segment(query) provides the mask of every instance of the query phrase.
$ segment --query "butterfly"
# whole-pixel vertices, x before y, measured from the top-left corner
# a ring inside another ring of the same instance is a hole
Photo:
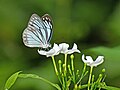
[[[25,46],[30,47],[39,47],[44,49],[47,48],[51,47],[50,41],[52,36],[53,31],[52,30],[52,22],[51,17],[47,14],[43,15],[41,18],[36,14],[32,14],[32,16],[31,16],[29,21],[28,24],[27,28],[23,31],[23,36],[22,34],[23,42],[25,45]]]

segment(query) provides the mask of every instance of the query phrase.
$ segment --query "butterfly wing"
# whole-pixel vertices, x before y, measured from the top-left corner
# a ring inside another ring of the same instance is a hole
[[[50,42],[52,35],[53,31],[52,33],[52,21],[51,17],[47,14],[43,15],[45,16],[42,16],[43,23],[46,28],[46,38],[48,42]]]
[[[36,14],[33,14],[30,19],[28,25],[28,27],[24,30],[23,35],[23,41],[26,46],[31,47],[37,47],[46,48],[50,46],[49,42],[52,35],[52,28],[49,27],[52,27],[52,24],[50,24],[50,21],[45,22],[47,21],[45,20],[46,21],[42,20],[43,19],[47,17],[45,15],[45,17],[41,19],[40,17]]]

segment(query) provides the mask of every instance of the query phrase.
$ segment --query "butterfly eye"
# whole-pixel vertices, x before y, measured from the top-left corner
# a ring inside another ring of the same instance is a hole
[[[45,19],[46,18],[42,18],[43,22]]]

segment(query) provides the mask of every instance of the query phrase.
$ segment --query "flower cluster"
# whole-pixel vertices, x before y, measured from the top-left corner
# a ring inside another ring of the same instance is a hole
[[[74,42],[73,48],[71,49],[67,49],[69,48],[69,44],[63,43],[62,43],[58,45],[54,43],[53,48],[48,51],[40,50],[38,48],[38,53],[41,55],[46,55],[48,57],[54,56],[59,54],[60,53],[67,54],[71,54],[75,52],[80,53],[80,50],[78,50],[77,46]],[[96,60],[94,62],[91,56],[87,56],[85,57],[84,53],[82,56],[82,61],[88,65],[89,66],[96,66],[102,63],[103,63],[104,59],[104,56],[98,56]]]
[[[69,45],[65,43],[60,44],[58,45],[54,43],[53,48],[48,51],[40,50],[38,48],[38,53],[42,55],[46,55],[48,57],[58,55],[60,53],[67,54],[71,54],[75,52],[81,53],[80,52],[77,48],[77,44],[76,46],[75,42],[72,49],[68,49],[69,47]]]

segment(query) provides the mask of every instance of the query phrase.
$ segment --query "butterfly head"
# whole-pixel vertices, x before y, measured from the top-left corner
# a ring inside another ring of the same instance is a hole
[[[49,43],[42,45],[42,48],[46,49],[44,48],[50,48],[51,46],[51,44]]]

